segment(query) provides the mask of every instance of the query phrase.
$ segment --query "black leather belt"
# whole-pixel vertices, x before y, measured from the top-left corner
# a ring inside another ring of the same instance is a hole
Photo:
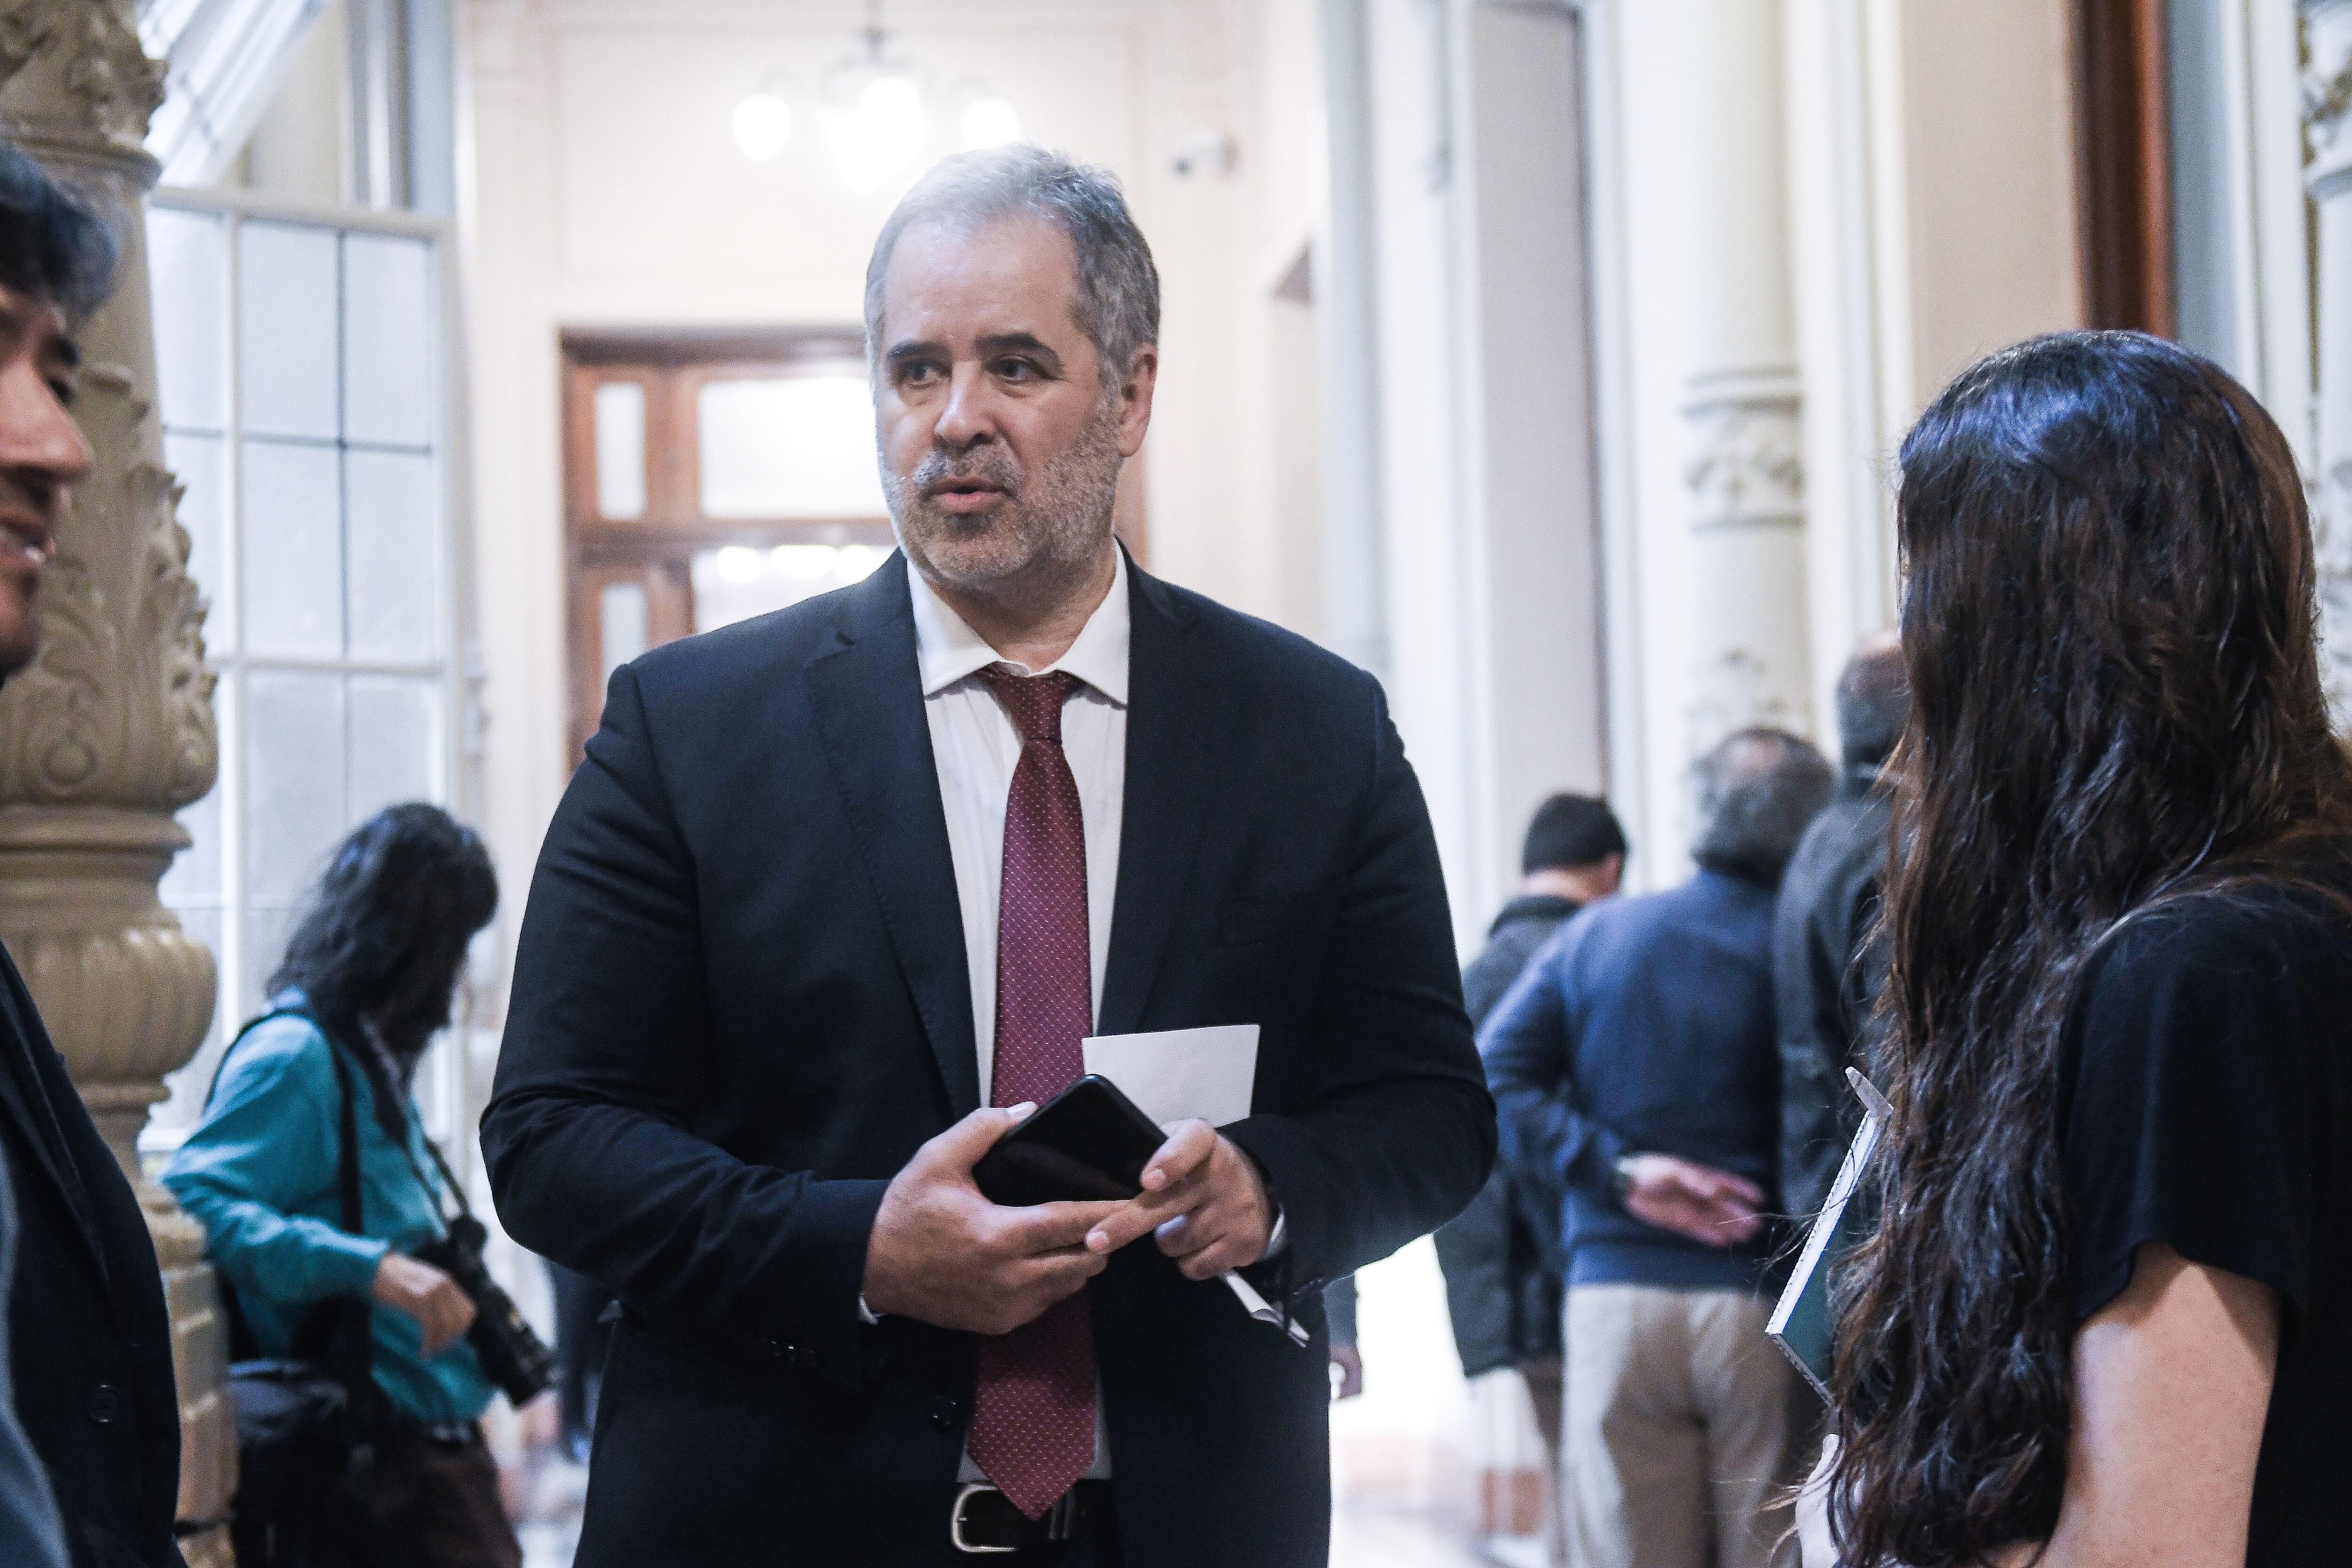
[[[1040,1518],[1032,1521],[997,1488],[985,1482],[964,1483],[958,1488],[950,1517],[950,1542],[957,1551],[971,1554],[1004,1553],[1043,1544],[1087,1538],[1112,1526],[1112,1494],[1109,1481],[1081,1479]]]

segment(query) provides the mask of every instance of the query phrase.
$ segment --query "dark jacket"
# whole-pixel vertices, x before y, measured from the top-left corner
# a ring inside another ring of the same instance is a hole
[[[62,1524],[45,1468],[24,1429],[16,1413],[9,1360],[5,1352],[7,1313],[0,1310],[0,1562],[17,1568],[65,1568],[68,1561]],[[5,1301],[14,1272],[17,1221],[6,1160],[0,1157],[0,1301]]]
[[[1667,892],[1604,900],[1572,919],[1532,962],[1480,1032],[1481,1047],[1501,1122],[1504,1155],[1515,1168],[1568,1189],[1563,1237],[1570,1285],[1625,1282],[1683,1288],[1743,1288],[1756,1283],[1778,1240],[1769,1226],[1739,1247],[1713,1247],[1648,1225],[1625,1211],[1614,1196],[1614,1163],[1629,1152],[1666,1152],[1748,1177],[1769,1194],[1774,1181],[1780,1100],[1770,964],[1772,888],[1724,871],[1705,869]]]
[[[501,1218],[522,1244],[613,1289],[624,1306],[601,1394],[579,1568],[941,1561],[975,1383],[975,1337],[896,1317],[865,1328],[856,1310],[868,1237],[886,1184],[924,1142],[981,1103],[961,920],[920,687],[905,565],[897,556],[857,586],[652,652],[614,675],[602,723],[551,824],[529,900],[484,1150]],[[1320,1287],[1452,1217],[1483,1183],[1493,1158],[1493,1114],[1461,1004],[1444,888],[1427,813],[1375,681],[1307,643],[1135,571],[1122,855],[1098,1028],[1105,1034],[1253,1021],[1262,1027],[1253,1115],[1224,1131],[1259,1162],[1287,1219],[1288,1249],[1260,1274],[1315,1331],[1307,1350],[1240,1311],[1223,1285],[1189,1283],[1150,1242],[1124,1249],[1088,1288],[1124,1552],[1132,1568],[1319,1563],[1328,1551],[1328,1385]]]
[[[1885,968],[1883,951],[1864,952],[1865,937],[1876,918],[1886,857],[1891,797],[1877,787],[1876,766],[1848,767],[1834,798],[1809,827],[1784,875],[1775,922],[1774,952],[1777,1021],[1783,1094],[1779,1163],[1780,1194],[1788,1213],[1802,1218],[1819,1212],[1861,1118],[1861,1105],[1843,1078],[1849,1065],[1867,1071],[1862,1036]]]
[[[46,1467],[75,1568],[165,1568],[181,1563],[173,1531],[177,1499],[180,1433],[169,1326],[153,1244],[129,1181],[92,1123],[13,963],[0,952],[0,1142],[17,1202],[16,1267],[8,1301],[10,1358],[17,1415]]]
[[[1561,1299],[1566,1259],[1560,1249],[1562,1195],[1559,1190],[1530,1180],[1525,1170],[1500,1163],[1476,1198],[1433,1237],[1445,1284],[1449,1314],[1465,1377],[1561,1352]],[[1537,952],[1581,906],[1563,897],[1529,894],[1511,900],[1496,916],[1485,946],[1463,973],[1465,1001],[1474,1024],[1481,1026]]]

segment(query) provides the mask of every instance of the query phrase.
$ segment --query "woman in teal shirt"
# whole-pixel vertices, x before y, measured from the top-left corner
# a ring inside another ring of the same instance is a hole
[[[372,1300],[373,1373],[386,1405],[373,1465],[348,1479],[330,1510],[331,1561],[382,1568],[514,1568],[520,1559],[477,1421],[494,1393],[465,1337],[475,1306],[446,1274],[408,1255],[444,1235],[445,1193],[409,1092],[417,1059],[447,1021],[467,942],[496,910],[496,879],[479,838],[430,805],[391,806],[352,833],[336,850],[271,982],[273,1013],[247,1029],[227,1054],[201,1122],[168,1164],[163,1181],[208,1234],[210,1258],[231,1289],[261,1356],[288,1357],[299,1325],[318,1303],[338,1296]],[[363,1220],[358,1234],[341,1228],[338,1175],[342,1082],[351,1085]]]

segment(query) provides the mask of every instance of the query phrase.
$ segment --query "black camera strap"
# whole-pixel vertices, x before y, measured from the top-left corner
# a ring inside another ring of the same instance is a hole
[[[320,1366],[345,1385],[357,1404],[372,1403],[373,1390],[372,1306],[365,1297],[337,1296],[315,1303],[297,1325],[289,1350],[292,1358]],[[282,1017],[298,1017],[317,1029],[327,1043],[339,1089],[337,1170],[338,1228],[351,1235],[364,1237],[364,1211],[354,1089],[350,1062],[321,1023],[307,1009],[289,1007],[269,1010],[245,1024],[225,1050],[205,1096],[208,1110],[231,1056],[241,1042],[261,1026]],[[258,1359],[258,1349],[233,1285],[220,1278],[220,1294],[228,1326],[232,1361]]]

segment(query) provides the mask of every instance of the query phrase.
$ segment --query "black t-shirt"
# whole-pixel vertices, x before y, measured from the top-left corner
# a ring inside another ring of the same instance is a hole
[[[2311,891],[2268,885],[2246,892],[2198,896],[2133,920],[2091,961],[2067,1026],[2061,1129],[2078,1258],[2073,1306],[2085,1321],[2126,1289],[2137,1246],[2162,1241],[2189,1260],[2259,1281],[2276,1292],[2283,1307],[2278,1363],[2256,1472],[2247,1562],[2251,1568],[2342,1568],[2352,1563],[2352,915]]]

